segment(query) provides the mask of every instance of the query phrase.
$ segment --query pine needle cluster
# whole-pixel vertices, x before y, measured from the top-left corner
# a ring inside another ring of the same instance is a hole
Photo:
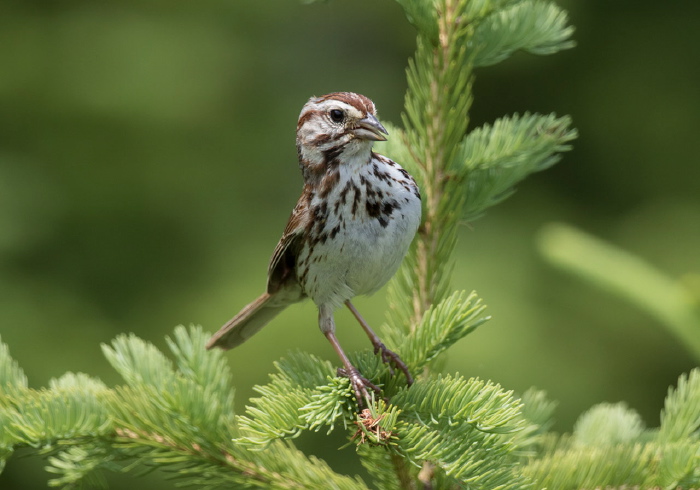
[[[134,335],[121,335],[102,351],[124,382],[113,388],[85,374],[67,373],[41,389],[30,389],[23,372],[0,341],[0,469],[18,448],[32,448],[46,459],[50,485],[67,488],[100,486],[105,471],[140,472],[155,467],[171,472],[181,483],[206,488],[372,488],[567,489],[632,486],[670,488],[700,486],[700,370],[681,377],[677,387],[669,391],[659,429],[646,429],[637,413],[622,404],[596,406],[582,416],[571,435],[557,435],[550,431],[555,404],[541,391],[531,390],[519,396],[491,381],[434,372],[435,359],[487,320],[484,302],[474,293],[450,290],[450,271],[459,222],[479,218],[487,208],[506,199],[520,180],[555,163],[577,135],[567,116],[527,114],[507,116],[476,129],[468,126],[475,69],[506,60],[515,50],[547,55],[573,46],[567,14],[553,2],[541,0],[398,0],[417,32],[417,50],[407,69],[408,87],[401,127],[389,127],[393,137],[378,150],[403,164],[417,178],[423,195],[424,219],[410,253],[389,288],[387,321],[382,333],[390,348],[400,354],[417,379],[410,388],[370,351],[356,353],[351,360],[365,376],[382,387],[382,398],[360,412],[347,380],[338,376],[331,362],[297,351],[278,361],[268,383],[259,387],[242,415],[235,413],[230,373],[222,352],[204,350],[208,334],[199,327],[177,327],[168,341],[169,356]],[[307,431],[344,431],[371,480],[339,474],[318,458],[306,455],[295,447],[292,439]]]
[[[230,374],[222,353],[203,350],[209,335],[198,327],[177,327],[169,341],[170,358],[139,337],[123,335],[103,347],[106,358],[125,382],[113,389],[84,374],[67,373],[39,390],[27,387],[27,378],[0,341],[0,460],[3,464],[17,448],[30,447],[46,459],[50,486],[69,488],[102,486],[104,471],[143,472],[156,466],[174,474],[180,483],[206,488],[290,488],[385,489],[416,488],[429,483],[433,488],[532,489],[624,488],[691,488],[700,484],[700,369],[680,377],[677,387],[669,389],[659,428],[646,429],[638,414],[623,404],[599,404],[580,416],[572,434],[559,435],[549,431],[555,406],[542,391],[530,390],[519,398],[493,382],[453,375],[422,376],[410,389],[399,387],[388,393],[391,402],[380,401],[359,413],[346,379],[336,377],[330,363],[303,352],[294,353],[278,362],[268,384],[257,387],[260,397],[252,399],[244,415],[234,414]],[[305,430],[344,430],[373,481],[368,482],[334,472],[327,464],[296,449],[291,440]],[[361,355],[356,358],[375,380],[387,375],[372,355]]]

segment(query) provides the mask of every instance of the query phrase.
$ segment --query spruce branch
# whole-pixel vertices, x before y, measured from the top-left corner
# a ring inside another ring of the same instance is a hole
[[[621,445],[601,448],[595,447],[584,447],[561,449],[533,461],[524,468],[524,474],[537,482],[540,488],[554,488],[562,490],[572,490],[582,488],[603,488],[628,485],[643,481],[647,478],[647,471],[654,452],[652,447],[639,444],[633,445]]]
[[[474,60],[474,66],[488,66],[502,61],[518,50],[541,55],[553,54],[558,51],[574,47],[575,43],[571,38],[575,29],[568,23],[568,14],[554,3],[538,0],[525,0],[514,3],[506,8],[500,9],[491,14],[480,23],[476,30],[473,43],[476,53]]]
[[[396,490],[404,488],[410,488],[415,478],[415,466],[408,462],[402,457],[396,453],[376,448],[364,444],[357,447],[357,451],[362,465],[371,476],[376,487],[385,490]]]
[[[420,325],[406,336],[401,336],[397,330],[388,330],[387,340],[397,347],[403,358],[416,372],[420,372],[423,368],[440,354],[489,319],[483,315],[485,307],[475,293],[468,294],[463,291],[457,291],[436,305],[430,307],[423,317]]]
[[[679,379],[677,388],[669,390],[661,417],[661,427],[657,429],[645,429],[637,412],[621,404],[601,404],[592,408],[580,417],[575,426],[573,434],[566,436],[551,435],[549,444],[544,445],[538,454],[530,457],[522,469],[523,473],[541,488],[555,488],[563,490],[585,488],[636,486],[643,488],[694,488],[700,484],[700,441],[697,436],[698,420],[698,401],[700,397],[700,370],[695,369],[688,375],[682,375]]]
[[[266,385],[253,388],[262,396],[250,400],[253,405],[247,406],[247,415],[238,417],[237,422],[239,429],[238,443],[254,446],[263,446],[276,439],[297,437],[304,430],[317,430],[326,425],[332,431],[337,420],[341,417],[345,427],[351,416],[354,403],[350,400],[349,381],[345,378],[337,378],[332,364],[307,353],[295,352],[274,364],[278,372],[270,376],[271,381]]]
[[[549,431],[554,422],[553,418],[557,403],[549,399],[544,391],[535,388],[531,388],[521,395],[522,406],[521,410],[524,426],[523,430],[515,434],[515,439],[516,443],[519,448],[518,452],[520,457],[531,457],[540,452],[544,452],[544,447],[553,439],[552,435]]]
[[[28,382],[27,377],[14,359],[10,355],[8,346],[2,342],[2,339],[0,335],[0,406],[9,399],[4,397],[13,394],[14,392],[23,390],[28,387]]]
[[[5,412],[7,424],[5,428],[12,439],[18,444],[38,448],[46,446],[58,439],[75,439],[100,436],[111,430],[111,424],[104,406],[103,399],[106,388],[99,382],[91,379],[84,375],[76,375],[69,373],[58,380],[52,381],[49,388],[38,390],[28,389],[12,397],[14,409]]]
[[[677,388],[669,390],[659,429],[645,429],[637,413],[621,404],[601,404],[583,414],[569,437],[545,433],[554,407],[541,392],[531,391],[520,400],[493,382],[447,375],[419,379],[411,389],[399,388],[389,405],[380,401],[365,413],[351,417],[355,421],[346,429],[360,445],[357,451],[379,488],[410,488],[419,480],[440,488],[509,489],[548,488],[569,489],[632,485],[644,488],[691,488],[700,484],[700,442],[698,438],[700,395],[700,369],[680,377]],[[24,388],[4,398],[0,410],[3,459],[16,447],[35,447],[48,457],[52,486],[99,485],[102,481],[99,470],[121,471],[155,466],[176,473],[182,482],[205,487],[308,488],[366,489],[364,481],[335,473],[323,461],[303,455],[290,442],[271,438],[263,443],[241,445],[229,438],[238,434],[230,424],[233,413],[228,408],[214,416],[198,413],[196,398],[206,391],[213,399],[228,400],[230,392],[214,369],[196,385],[186,370],[171,370],[175,385],[158,387],[141,382],[163,358],[136,336],[117,338],[110,348],[122,352],[146,352],[150,354],[130,367],[140,371],[128,373],[133,383],[112,389],[90,376],[69,373],[39,390]],[[297,353],[287,365],[309,366],[311,382],[296,372],[284,381],[303,390],[324,381],[325,362]],[[171,350],[182,353],[191,352],[209,336],[199,329],[177,328]],[[218,362],[221,373],[228,374],[223,360],[216,352],[207,352],[204,367]],[[0,345],[0,362],[16,366],[5,346]],[[316,408],[320,415],[312,420],[322,420],[323,408]],[[185,365],[186,354],[174,364]],[[188,390],[173,389],[180,382]],[[523,459],[523,448],[530,454]]]
[[[459,221],[478,218],[488,207],[501,201],[511,193],[514,185],[530,173],[544,169],[558,161],[560,153],[569,149],[568,143],[577,136],[568,117],[530,115],[507,117],[467,133],[475,66],[494,63],[521,49],[537,54],[547,54],[573,46],[570,39],[573,29],[568,25],[565,12],[552,3],[539,1],[490,1],[441,0],[434,2],[436,30],[418,31],[417,52],[407,68],[408,89],[406,95],[402,130],[390,129],[395,137],[379,148],[404,165],[417,177],[423,197],[423,222],[410,253],[389,289],[389,325],[396,335],[416,330],[428,309],[450,295],[451,256],[455,246]],[[423,1],[400,1],[414,8]]]
[[[48,481],[50,486],[69,488],[74,487],[105,488],[107,484],[103,475],[99,470],[106,469],[119,472],[120,466],[112,461],[113,456],[106,445],[92,444],[87,444],[83,446],[72,446],[63,451],[58,452],[55,456],[49,456],[47,460],[49,464],[46,468],[46,471],[57,476]]]
[[[22,376],[5,377],[0,406],[0,453],[2,464],[17,447],[33,447],[48,457],[48,471],[56,475],[50,485],[100,484],[99,470],[125,471],[156,466],[176,473],[183,482],[209,487],[322,488],[366,489],[360,480],[335,473],[324,462],[305,455],[288,442],[272,441],[264,451],[252,451],[231,441],[236,437],[229,372],[221,352],[206,351],[202,348],[210,335],[197,328],[178,327],[168,343],[175,357],[175,365],[150,344],[132,335],[119,337],[109,346],[104,346],[104,352],[128,384],[109,389],[99,381],[82,374],[66,374],[39,391],[22,387],[9,396],[7,388],[22,380]],[[0,365],[16,366],[5,345],[0,343]],[[192,362],[201,352],[205,352],[200,364]]]
[[[416,237],[413,290],[404,292],[412,297],[409,331],[414,330],[430,306],[441,299],[438,295],[446,291],[445,261],[437,259],[450,256],[456,239],[456,216],[446,205],[452,195],[447,193],[448,182],[445,170],[466,130],[468,123],[467,113],[471,103],[472,66],[469,53],[466,48],[467,40],[472,33],[466,13],[468,1],[444,0],[436,4],[438,35],[434,45],[429,38],[419,35],[417,52],[407,71],[408,88],[403,119],[406,135],[406,144],[419,170],[418,177],[424,204],[423,223]]]
[[[526,113],[521,116],[517,114],[513,116],[500,118],[491,125],[487,124],[472,131],[461,144],[451,167],[455,179],[466,186],[462,212],[463,219],[473,220],[483,215],[486,209],[502,201],[512,194],[514,185],[530,174],[548,168],[560,160],[561,153],[570,149],[569,142],[577,137],[576,129],[571,129],[571,119],[567,116],[559,118],[552,114],[544,115]]]
[[[414,387],[399,394],[393,400],[406,414],[403,425],[397,431],[399,448],[410,460],[419,465],[429,461],[457,483],[475,488],[525,488],[527,481],[514,473],[515,461],[511,454],[514,448],[506,434],[514,433],[522,429],[522,420],[519,414],[519,401],[499,386],[492,383],[479,380],[438,376],[434,379],[417,381]],[[459,441],[469,441],[468,450],[456,451]]]
[[[680,442],[689,438],[697,438],[700,427],[700,371],[696,369],[688,375],[682,375],[679,379],[677,389],[670,388],[666,399],[664,408],[661,414],[661,425],[659,435],[660,440],[668,443]]]
[[[572,442],[577,445],[600,446],[622,444],[638,440],[644,429],[644,425],[638,413],[628,408],[625,403],[618,403],[614,404],[602,403],[592,408],[580,416],[574,427]]]

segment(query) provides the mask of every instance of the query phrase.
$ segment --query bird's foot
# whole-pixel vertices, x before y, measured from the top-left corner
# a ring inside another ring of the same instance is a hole
[[[374,393],[379,394],[381,391],[379,387],[360,374],[359,370],[351,365],[349,369],[339,368],[337,372],[339,376],[347,377],[350,381],[351,385],[359,406],[369,406],[372,402],[372,398],[368,392],[368,388],[372,390]]]
[[[395,374],[394,368],[401,370],[404,374],[406,378],[408,386],[413,385],[413,379],[406,364],[402,360],[399,355],[389,349],[381,342],[376,342],[374,345],[374,354],[381,352],[381,356],[382,362],[388,366],[392,376],[396,375]]]

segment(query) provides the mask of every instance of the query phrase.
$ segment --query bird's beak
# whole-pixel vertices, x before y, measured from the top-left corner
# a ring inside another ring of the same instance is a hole
[[[387,131],[374,115],[371,114],[359,121],[358,127],[353,130],[353,132],[357,138],[368,140],[375,141],[387,141],[385,135],[389,135]]]

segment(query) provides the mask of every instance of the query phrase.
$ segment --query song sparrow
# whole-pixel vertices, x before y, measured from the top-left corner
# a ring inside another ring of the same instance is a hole
[[[373,102],[364,96],[354,93],[340,92],[311,98],[302,109],[297,126],[297,150],[304,181],[303,190],[271,259],[268,270],[267,292],[245,307],[210,339],[206,347],[230,349],[244,342],[289,305],[310,296],[319,309],[319,327],[341,358],[344,368],[338,371],[349,378],[359,403],[369,399],[367,388],[378,392],[379,388],[361,375],[340,346],[335,334],[334,311],[344,304],[349,308],[369,337],[377,353],[381,351],[383,362],[402,370],[410,384],[413,380],[406,366],[398,355],[387,349],[349,301],[357,295],[375,293],[394,275],[410,245],[421,220],[421,207],[419,190],[413,178],[397,163],[372,151],[372,142],[386,140],[387,131],[378,120]]]

